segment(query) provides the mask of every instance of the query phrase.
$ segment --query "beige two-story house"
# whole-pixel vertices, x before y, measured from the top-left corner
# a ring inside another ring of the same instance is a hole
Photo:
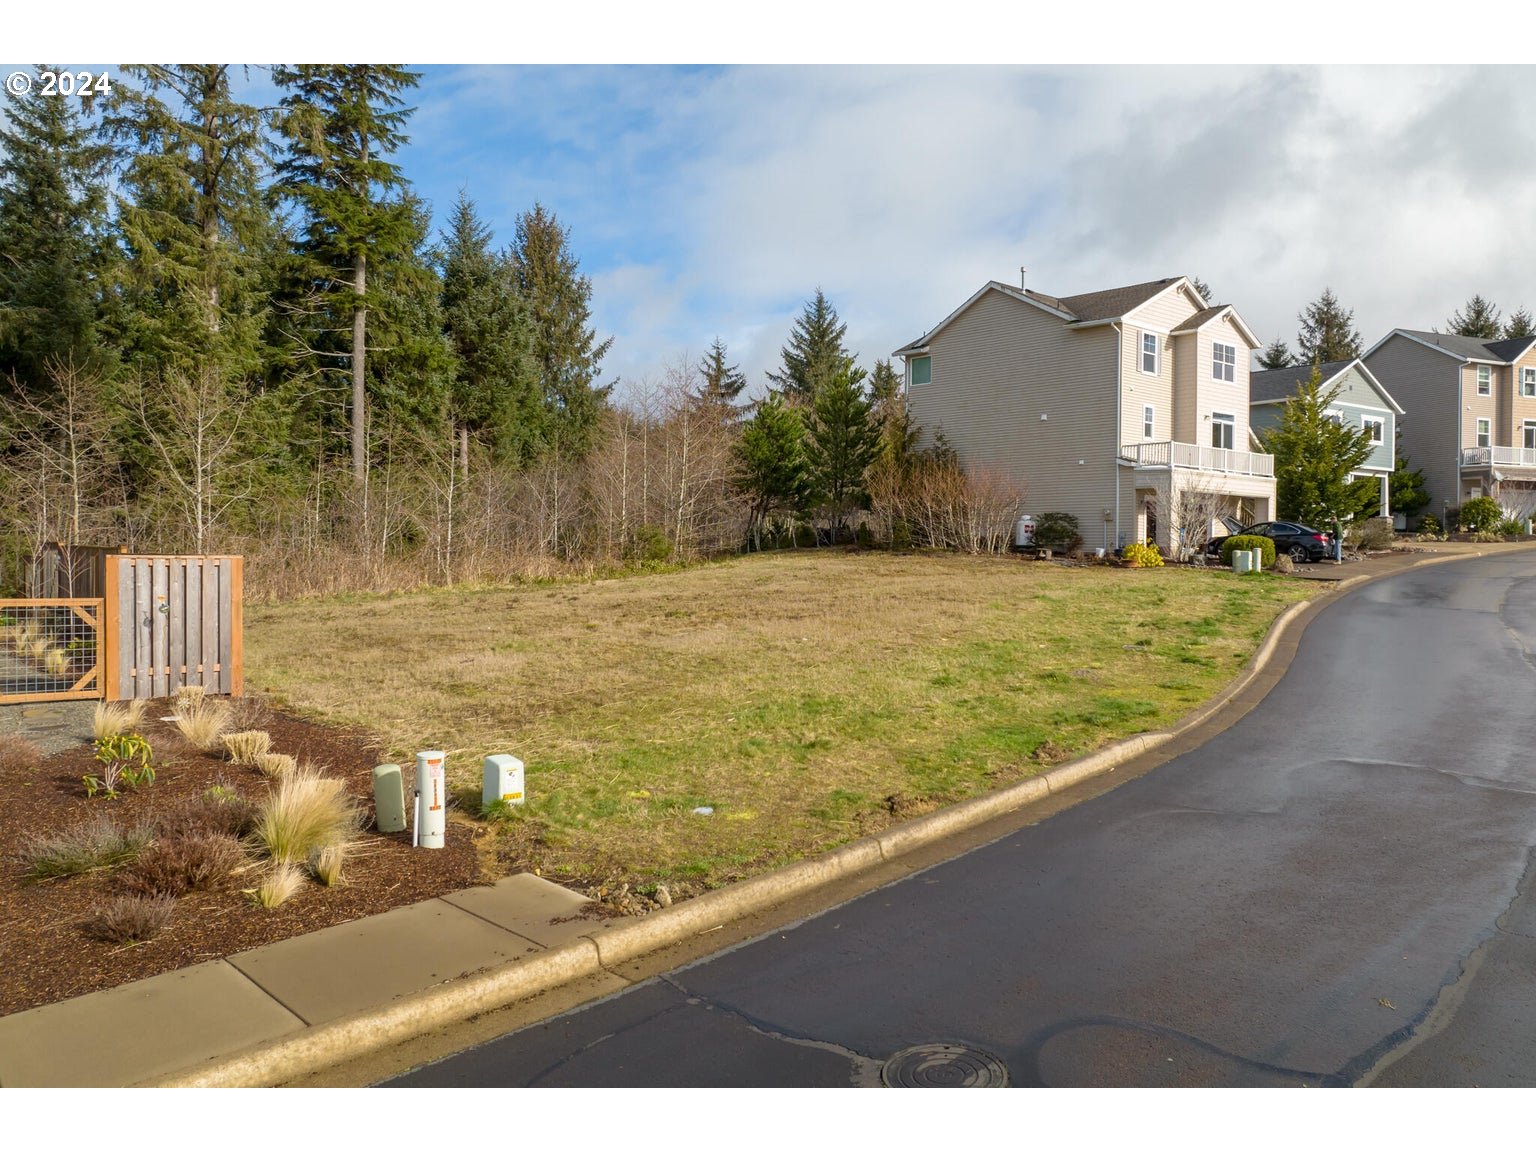
[[[1202,518],[1223,513],[1254,523],[1275,515],[1274,457],[1255,450],[1249,427],[1249,367],[1257,340],[1231,305],[1208,306],[1185,276],[1062,297],[991,281],[925,335],[893,352],[905,362],[906,399],[928,445],[940,431],[966,467],[994,470],[1023,487],[1029,513],[1068,512],[1077,517],[1086,547],[1114,548],[1151,538],[1166,554],[1178,554],[1187,535],[1177,520],[1198,506]]]
[[[1364,364],[1406,410],[1398,446],[1411,468],[1422,470],[1431,502],[1426,510],[1443,519],[1447,511],[1476,496],[1492,496],[1514,516],[1522,519],[1536,512],[1536,336],[1490,341],[1450,334],[1396,328],[1365,353]]]

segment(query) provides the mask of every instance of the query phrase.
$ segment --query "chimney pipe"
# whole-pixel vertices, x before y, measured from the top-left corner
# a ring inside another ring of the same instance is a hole
[[[1026,290],[1026,282],[1027,268],[1024,266],[1020,266],[1020,283],[1021,291]]]

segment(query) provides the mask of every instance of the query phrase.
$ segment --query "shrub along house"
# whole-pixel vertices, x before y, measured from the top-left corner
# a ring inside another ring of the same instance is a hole
[[[1249,432],[1249,364],[1257,340],[1231,305],[1208,306],[1186,277],[1172,278],[1060,298],[992,280],[921,338],[893,352],[904,360],[908,405],[928,446],[940,432],[967,468],[993,470],[1024,487],[1030,513],[1067,512],[1077,517],[1086,546],[1112,548],[1151,538],[1166,552],[1178,552],[1182,527],[1226,513],[1250,522],[1274,516],[1273,457],[1254,449]]]
[[[1447,511],[1476,496],[1491,496],[1511,515],[1523,519],[1536,511],[1536,336],[1490,341],[1450,334],[1396,328],[1365,353],[1363,361],[1373,374],[1410,412],[1400,447],[1411,468],[1422,470],[1430,500],[1428,511],[1443,518]]]
[[[1389,515],[1389,480],[1395,465],[1396,422],[1405,412],[1362,362],[1358,359],[1320,364],[1319,397],[1335,393],[1326,411],[1344,426],[1368,429],[1373,445],[1371,454],[1360,468],[1350,473],[1350,478],[1373,477],[1379,481],[1380,497],[1379,516]],[[1250,374],[1250,421],[1256,435],[1262,438],[1266,430],[1279,426],[1285,402],[1311,380],[1312,366],[1296,366]]]

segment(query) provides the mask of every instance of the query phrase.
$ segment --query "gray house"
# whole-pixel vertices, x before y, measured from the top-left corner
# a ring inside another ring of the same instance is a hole
[[[1368,429],[1374,445],[1365,464],[1350,474],[1351,479],[1368,476],[1378,478],[1380,489],[1380,515],[1389,515],[1389,479],[1395,465],[1397,419],[1405,412],[1360,359],[1321,364],[1319,396],[1335,392],[1327,412],[1348,427]],[[1311,366],[1294,366],[1289,368],[1252,372],[1250,378],[1250,422],[1255,435],[1262,439],[1266,431],[1279,425],[1285,401],[1311,380]]]
[[[1363,360],[1371,372],[1410,412],[1401,433],[1401,448],[1411,467],[1423,470],[1431,502],[1428,510],[1440,517],[1472,496],[1493,496],[1513,517],[1524,518],[1536,511],[1536,336],[1490,341],[1450,334],[1396,328],[1365,353]]]

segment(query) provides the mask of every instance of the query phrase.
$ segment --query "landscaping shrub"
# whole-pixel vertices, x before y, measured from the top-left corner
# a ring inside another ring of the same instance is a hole
[[[255,765],[258,758],[269,753],[271,749],[271,738],[269,733],[259,730],[252,730],[224,734],[221,738],[225,751],[235,765]]]
[[[294,863],[284,861],[277,864],[258,888],[254,896],[255,900],[261,907],[270,909],[280,906],[297,893],[303,885],[304,875]]]
[[[43,752],[35,743],[18,734],[10,734],[0,735],[0,770],[13,771],[35,768],[43,758]]]
[[[294,771],[297,764],[295,757],[285,754],[268,752],[256,758],[254,762],[258,770],[265,776],[276,779],[281,779]]]
[[[1479,530],[1469,534],[1468,539],[1472,542],[1486,543],[1499,542],[1503,542],[1505,538],[1499,531]]]
[[[93,718],[93,739],[98,742],[136,731],[141,727],[148,701],[144,699],[135,699],[130,701],[110,702],[99,702],[95,707]]]
[[[1504,536],[1522,536],[1525,532],[1525,522],[1508,517],[1496,526],[1495,531]]]
[[[1049,549],[1055,552],[1070,552],[1082,546],[1083,539],[1080,533],[1078,520],[1074,515],[1060,512],[1046,512],[1037,520],[1035,531],[1035,543],[1037,547]]]
[[[224,834],[206,834],[157,840],[145,847],[122,872],[121,884],[125,893],[150,897],[160,895],[176,897],[190,890],[206,890],[224,880],[246,859],[237,839]]]
[[[181,690],[185,694],[176,698],[173,720],[184,739],[203,752],[222,751],[222,735],[230,729],[232,719],[228,705],[217,698],[205,696],[200,688],[194,693],[190,688]]]
[[[127,943],[151,939],[168,923],[176,904],[175,897],[163,895],[152,896],[124,895],[99,908],[85,926],[90,935],[109,943]]]
[[[1161,554],[1156,545],[1149,541],[1145,543],[1132,543],[1123,550],[1123,558],[1129,566],[1150,568],[1163,566],[1164,562]]]
[[[155,821],[155,835],[165,838],[192,838],[216,835],[239,837],[249,833],[254,823],[255,805],[232,790],[221,786],[215,786],[198,797],[184,799],[168,807]]]
[[[1364,551],[1381,551],[1390,550],[1395,541],[1395,535],[1390,518],[1380,517],[1373,517],[1351,525],[1348,534],[1348,542],[1357,549]]]
[[[271,795],[259,806],[252,834],[263,849],[279,863],[305,861],[313,850],[352,839],[361,827],[361,810],[345,793],[343,780],[323,775],[317,768],[306,766],[296,770],[281,780]]]
[[[121,826],[103,813],[98,813],[90,819],[63,832],[33,838],[23,843],[20,854],[26,866],[26,876],[33,881],[78,875],[94,870],[118,866],[134,859],[151,840],[151,829],[146,825]]]
[[[131,732],[124,733],[99,739],[95,743],[95,759],[102,765],[99,774],[87,774],[82,779],[89,797],[101,794],[110,799],[119,796],[119,785],[135,788],[152,783],[155,778],[151,747],[142,736]]]
[[[1261,563],[1263,568],[1270,569],[1274,568],[1276,556],[1274,542],[1267,537],[1254,535],[1232,535],[1223,540],[1221,551],[1223,561],[1229,568],[1232,564],[1232,553],[1237,550],[1251,550],[1257,547],[1261,552]]]
[[[1486,496],[1480,496],[1467,500],[1458,511],[1458,527],[1461,532],[1492,532],[1504,517],[1503,511],[1493,498]]]

